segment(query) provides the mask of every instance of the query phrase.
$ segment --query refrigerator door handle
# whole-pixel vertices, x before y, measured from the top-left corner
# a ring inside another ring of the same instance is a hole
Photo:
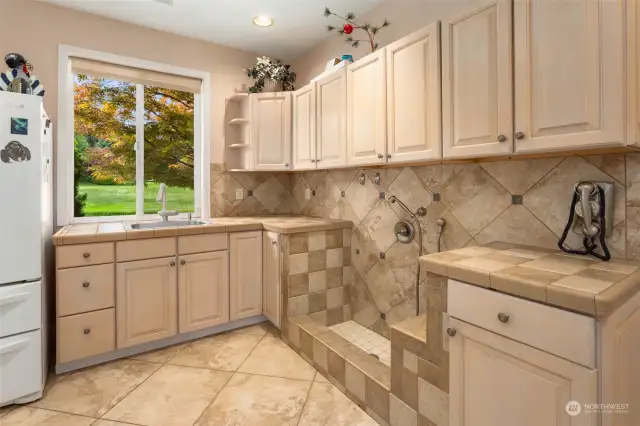
[[[30,295],[30,293],[21,293],[1,298],[0,299],[0,307],[11,304],[20,302],[21,301],[26,300]]]
[[[3,355],[13,352],[14,352],[25,347],[26,347],[30,340],[26,339],[20,341],[14,342],[4,346],[0,346],[0,356]]]

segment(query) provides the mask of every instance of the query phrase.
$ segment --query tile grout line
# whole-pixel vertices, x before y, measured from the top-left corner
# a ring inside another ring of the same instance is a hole
[[[313,378],[311,382],[308,390],[301,410],[299,415],[298,420],[296,423],[296,426],[299,426],[302,419],[303,414],[309,400],[310,393],[313,386],[315,382],[316,375],[320,373],[316,370],[316,374]]]

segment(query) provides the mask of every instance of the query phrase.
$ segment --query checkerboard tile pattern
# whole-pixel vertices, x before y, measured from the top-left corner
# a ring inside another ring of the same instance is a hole
[[[333,331],[363,351],[369,354],[374,355],[385,365],[390,366],[391,360],[391,344],[390,340],[385,338],[361,325],[353,321],[347,321],[328,327]]]
[[[287,316],[309,315],[313,320],[322,325],[334,325],[351,319],[349,284],[351,261],[351,253],[349,249],[351,229],[340,230],[335,230],[301,233],[288,236],[288,252],[284,254],[286,266],[283,272],[283,282],[287,282]]]

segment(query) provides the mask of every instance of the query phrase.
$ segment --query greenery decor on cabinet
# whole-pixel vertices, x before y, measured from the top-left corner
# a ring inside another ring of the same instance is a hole
[[[263,91],[265,87],[265,83],[269,80],[276,83],[281,83],[282,87],[282,91],[291,91],[295,90],[294,83],[296,79],[296,73],[290,70],[291,65],[286,65],[280,60],[264,56],[257,58],[257,62],[255,66],[245,69],[247,76],[255,80],[255,84],[249,88],[249,93],[259,93]]]
[[[355,49],[359,46],[361,42],[368,42],[373,53],[379,47],[379,43],[375,42],[375,37],[381,29],[390,25],[389,20],[385,19],[383,23],[379,26],[375,26],[368,23],[361,25],[359,25],[353,21],[357,18],[354,12],[349,12],[345,18],[332,12],[329,8],[325,7],[324,14],[325,17],[335,16],[345,21],[341,28],[336,27],[332,25],[328,25],[327,28],[329,32],[337,31],[340,36],[347,35],[346,42],[351,44]],[[355,38],[351,35],[355,29],[364,31],[367,35],[367,39],[361,39]]]

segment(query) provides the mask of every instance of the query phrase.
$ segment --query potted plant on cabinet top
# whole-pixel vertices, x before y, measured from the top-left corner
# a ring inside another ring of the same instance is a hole
[[[296,73],[290,70],[290,65],[286,65],[280,60],[272,59],[264,56],[257,58],[257,62],[255,66],[244,70],[248,77],[255,79],[255,84],[249,88],[249,93],[271,92],[284,91],[292,91],[295,89],[294,84],[296,77]]]

